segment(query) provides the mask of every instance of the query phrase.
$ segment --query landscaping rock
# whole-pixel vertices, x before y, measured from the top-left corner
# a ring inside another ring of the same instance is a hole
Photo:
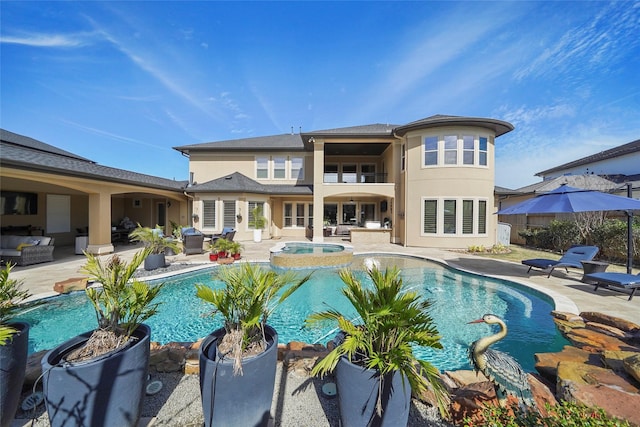
[[[597,312],[583,312],[579,314],[585,321],[605,324],[614,327],[631,334],[636,334],[640,333],[640,325],[616,317],[601,313]]]
[[[635,353],[635,354],[625,358],[622,362],[623,367],[626,372],[630,375],[640,384],[640,353]]]
[[[535,368],[541,376],[550,381],[555,382],[557,377],[557,370],[558,364],[562,361],[569,361],[577,363],[583,363],[598,366],[602,366],[601,359],[597,354],[571,346],[565,346],[562,351],[554,353],[536,353],[534,356],[536,361]]]
[[[620,339],[604,334],[600,332],[584,328],[573,329],[565,334],[565,337],[575,346],[588,351],[601,352],[605,350],[626,351],[640,351],[640,348],[631,345]]]
[[[80,277],[81,278],[72,278],[62,281],[55,283],[53,289],[55,292],[62,293],[68,293],[72,291],[76,291],[85,290],[87,286],[88,279]]]

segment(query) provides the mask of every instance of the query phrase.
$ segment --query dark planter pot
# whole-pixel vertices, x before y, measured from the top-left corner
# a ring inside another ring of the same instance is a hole
[[[150,352],[150,328],[143,324],[133,334],[137,339],[127,347],[88,361],[70,364],[62,361],[63,356],[84,344],[91,334],[92,330],[69,340],[45,354],[41,362],[43,371],[43,393],[51,427],[64,426],[110,426],[136,426],[140,417],[147,378]]]
[[[229,358],[220,358],[217,352],[217,341],[222,338],[225,332],[223,328],[216,330],[204,339],[199,351],[200,369],[200,385],[205,426],[228,426],[232,427],[241,426],[266,426],[269,421],[274,388],[277,359],[277,345],[278,337],[276,331],[268,325],[265,331],[268,343],[267,350],[259,355],[243,359],[242,363],[243,375],[233,375],[233,360]]]
[[[145,258],[144,263],[144,269],[148,271],[155,270],[155,269],[165,267],[166,263],[165,253],[161,253],[159,254],[151,254]]]
[[[20,399],[26,369],[28,349],[29,328],[29,324],[22,322],[13,322],[8,325],[19,331],[12,336],[5,346],[0,346],[0,427],[6,427],[10,426],[14,418]]]
[[[379,382],[378,372],[352,363],[342,357],[336,367],[336,382],[338,394],[341,423],[341,427],[381,426],[390,427],[407,426],[411,400],[411,389],[407,378],[403,383],[401,374],[397,371],[388,377],[391,381],[385,381],[383,385],[382,396],[383,413],[381,418],[377,416],[375,407],[378,398]]]

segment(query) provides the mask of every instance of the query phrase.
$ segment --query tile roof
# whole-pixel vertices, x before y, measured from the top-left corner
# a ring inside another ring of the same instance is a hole
[[[542,176],[550,174],[554,172],[572,168],[585,165],[626,155],[640,152],[640,139],[639,139],[626,144],[625,144],[573,161],[536,173],[536,176]]]
[[[304,151],[304,145],[300,134],[282,134],[280,135],[247,138],[194,144],[173,147],[174,149],[187,154],[196,151],[229,151],[227,150],[240,151],[282,150],[293,151]]]
[[[486,128],[494,131],[496,138],[513,130],[514,126],[507,122],[495,119],[486,118],[470,117],[443,115],[435,115],[429,117],[408,123],[408,124],[397,127],[394,131],[397,135],[402,136],[412,130],[443,126],[447,125],[464,126],[477,126]]]
[[[194,193],[201,192],[209,192],[214,191],[220,193],[243,193],[268,194],[313,195],[312,185],[266,185],[249,178],[239,172],[235,172],[226,176],[203,183],[196,183],[188,187],[186,191]]]
[[[181,191],[187,185],[188,181],[177,181],[163,178],[100,165],[94,162],[36,140],[4,130],[0,130],[0,166],[5,167],[9,166],[24,169],[54,173],[59,175],[84,177],[88,178],[168,190]]]
[[[567,175],[544,181],[519,188],[516,191],[522,194],[534,193],[537,194],[544,193],[556,189],[562,184],[566,184],[573,187],[606,192],[619,188],[619,184],[596,175]]]

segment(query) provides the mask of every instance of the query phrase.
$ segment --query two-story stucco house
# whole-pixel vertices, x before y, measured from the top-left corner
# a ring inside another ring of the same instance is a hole
[[[188,157],[191,182],[186,191],[192,202],[191,217],[194,225],[206,233],[218,233],[225,227],[234,227],[239,241],[252,239],[251,215],[255,206],[261,206],[268,221],[263,237],[295,239],[308,236],[318,243],[331,235],[350,235],[352,241],[389,241],[409,246],[461,248],[471,245],[491,246],[495,243],[497,221],[494,201],[495,139],[514,129],[510,123],[494,119],[437,115],[402,125],[377,124],[308,132],[204,143],[173,147]]]

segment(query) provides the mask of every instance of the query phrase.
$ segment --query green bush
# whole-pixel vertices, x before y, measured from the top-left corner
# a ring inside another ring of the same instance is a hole
[[[565,251],[575,244],[581,244],[579,231],[576,225],[575,221],[566,221],[552,220],[549,225],[548,230],[551,240],[553,246],[550,249]]]
[[[464,418],[464,427],[488,426],[495,427],[537,427],[541,426],[550,427],[630,427],[630,424],[626,421],[610,417],[599,407],[589,407],[582,404],[564,401],[554,407],[547,403],[545,406],[546,412],[550,415],[544,416],[534,411],[525,412],[516,406],[509,408],[503,408],[496,406],[486,406],[481,413],[485,421],[481,422],[468,418]]]

